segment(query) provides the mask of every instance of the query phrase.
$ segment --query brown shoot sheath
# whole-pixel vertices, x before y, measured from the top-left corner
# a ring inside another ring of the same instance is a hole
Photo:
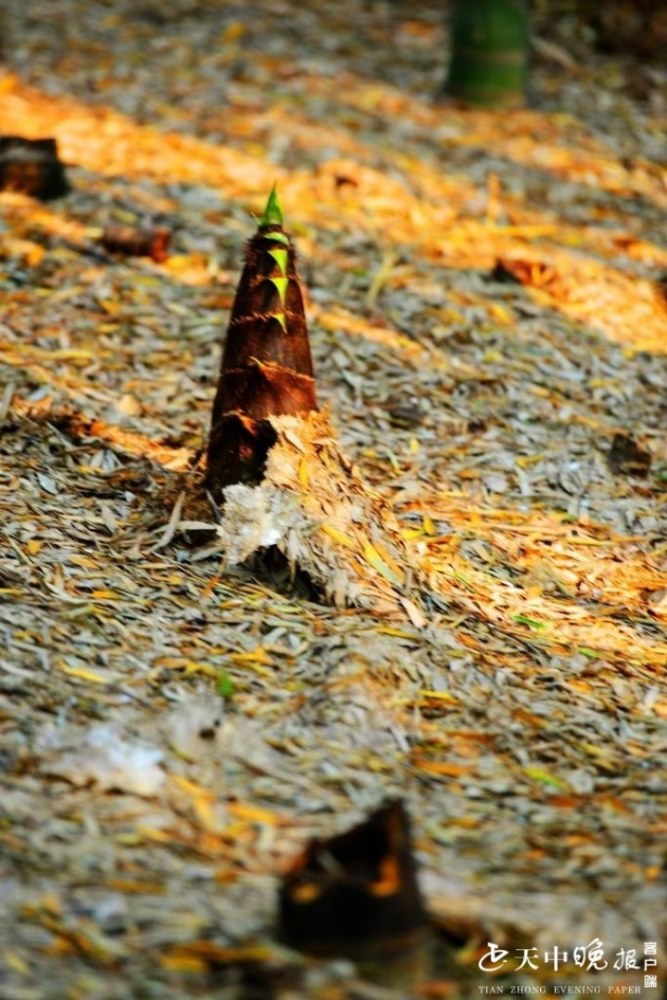
[[[282,227],[282,214],[274,187],[256,234],[247,245],[244,266],[233,305],[225,342],[217,390],[214,402],[207,456],[206,486],[218,500],[224,486],[239,483],[255,484],[261,481],[269,448],[275,443],[275,434],[268,418],[274,416],[303,414],[317,409],[314,377],[302,294],[297,273],[295,248]]]

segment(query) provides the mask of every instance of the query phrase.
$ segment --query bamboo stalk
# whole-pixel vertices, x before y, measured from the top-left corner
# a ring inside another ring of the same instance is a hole
[[[452,56],[446,88],[448,94],[469,104],[493,107],[504,107],[520,105],[524,102],[527,79],[528,46],[528,12],[525,0],[475,0],[474,4],[466,0],[455,0],[451,25]]]

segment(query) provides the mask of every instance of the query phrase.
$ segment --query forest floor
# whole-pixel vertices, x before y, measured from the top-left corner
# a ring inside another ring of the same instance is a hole
[[[664,73],[620,59],[573,55],[546,39],[537,48],[530,109],[498,113],[462,110],[437,101],[448,46],[439,2],[410,4],[257,0],[245,4],[14,0],[6,12],[6,65],[0,77],[0,133],[57,137],[73,191],[46,206],[16,194],[0,195],[1,536],[0,795],[0,994],[4,1000],[215,997],[465,997],[497,981],[476,965],[491,941],[508,949],[536,947],[534,979],[509,974],[503,984],[638,986],[647,998],[658,995],[644,980],[645,945],[664,935],[667,816],[667,443],[667,272]],[[246,241],[274,180],[300,253],[320,399],[363,478],[391,504],[431,590],[423,610],[403,618],[330,605],[245,568],[224,570],[173,532],[189,460],[205,443],[224,332]],[[273,944],[279,875],[309,837],[343,830],[391,795],[403,797],[411,813],[424,893],[449,956],[420,983],[372,985],[348,964],[307,962]],[[149,222],[175,230],[167,261],[100,256],[93,241],[101,226]],[[606,971],[574,965],[572,949],[600,939]],[[613,969],[633,947],[642,970]],[[571,955],[555,974],[554,946]]]

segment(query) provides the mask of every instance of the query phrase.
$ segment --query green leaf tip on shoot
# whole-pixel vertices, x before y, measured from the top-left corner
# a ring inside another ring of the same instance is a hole
[[[232,699],[234,692],[234,685],[232,680],[226,671],[222,671],[218,677],[217,682],[217,687],[218,693],[226,702]]]
[[[268,198],[264,212],[259,222],[259,227],[272,226],[283,226],[283,214],[277,191],[276,184],[274,183]]]

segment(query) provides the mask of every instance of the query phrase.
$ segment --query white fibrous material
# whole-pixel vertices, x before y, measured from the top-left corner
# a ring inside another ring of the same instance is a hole
[[[130,739],[115,725],[103,723],[82,731],[69,730],[61,734],[54,731],[44,735],[41,745],[50,750],[46,763],[46,769],[77,785],[85,785],[95,781],[104,791],[113,789],[145,796],[152,796],[158,792],[165,780],[165,774],[160,765],[164,755],[160,749],[142,744]]]
[[[220,552],[227,566],[240,564],[255,553],[273,547],[282,553],[291,569],[302,571],[314,585],[339,606],[353,605],[403,620],[407,617],[415,628],[426,626],[419,593],[423,575],[408,549],[399,523],[389,503],[366,483],[339,446],[325,413],[313,412],[302,417],[286,416],[269,418],[277,439],[268,452],[263,478],[259,486],[231,485],[223,490],[224,497],[214,524],[206,521],[181,521],[180,530],[200,530],[217,535],[216,542],[192,557],[197,560]]]
[[[294,517],[294,504],[289,502],[289,497],[276,491],[266,490],[263,486],[251,487],[241,484],[228,486],[224,491],[224,513],[222,521],[218,528],[218,534],[224,543],[226,560],[231,564],[240,563],[258,549],[277,544],[282,538]]]

